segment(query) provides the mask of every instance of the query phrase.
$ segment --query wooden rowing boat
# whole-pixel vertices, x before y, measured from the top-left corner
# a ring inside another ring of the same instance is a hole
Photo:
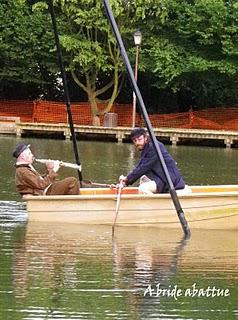
[[[117,195],[117,191],[109,188],[83,188],[80,195],[76,196],[26,196],[28,216],[29,221],[38,221],[72,223],[89,224],[99,224],[112,225],[115,215],[115,211]],[[187,192],[178,192],[178,196],[190,228],[213,229],[238,229],[238,185],[215,185],[213,186],[191,186]],[[159,226],[163,228],[181,228],[170,194],[156,194],[150,195],[138,194],[138,188],[133,187],[123,188],[120,206],[117,222],[117,225],[130,225]]]

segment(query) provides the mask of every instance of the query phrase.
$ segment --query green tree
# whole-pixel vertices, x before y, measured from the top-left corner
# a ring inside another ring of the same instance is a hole
[[[97,116],[110,111],[115,100],[120,90],[120,85],[123,67],[119,49],[117,45],[110,26],[107,20],[102,1],[86,0],[79,1],[71,0],[69,1],[60,1],[60,7],[61,13],[57,11],[60,22],[60,42],[66,53],[65,55],[67,62],[67,70],[71,72],[72,77],[75,82],[86,93],[92,109],[92,113],[96,120],[98,120]],[[126,34],[130,30],[129,25],[126,28],[124,22],[128,20],[127,12],[122,5],[122,1],[110,1],[113,7],[114,13],[118,20],[122,34]],[[101,110],[98,105],[103,101],[106,106]]]
[[[62,10],[64,14],[65,26],[64,33],[61,37],[61,42],[63,46],[68,54],[69,64],[69,69],[75,82],[87,93],[88,99],[91,105],[93,117],[110,111],[113,104],[118,94],[119,86],[119,80],[122,70],[122,64],[119,49],[116,44],[103,10],[101,1],[87,0],[83,1],[70,1],[63,3]],[[103,110],[99,110],[97,102],[101,102],[100,97],[104,94],[110,91],[106,106]],[[119,6],[119,2],[115,1],[118,16],[123,13]]]
[[[142,31],[143,41],[140,55],[139,72],[138,81],[146,101],[149,95],[157,96],[153,100],[158,106],[161,102],[157,97],[166,96],[178,96],[191,97],[201,106],[216,104],[230,104],[238,102],[238,40],[238,5],[236,0],[138,0],[109,0],[133,66],[135,54],[132,34],[138,28]],[[92,112],[94,116],[108,112],[119,95],[125,71],[115,39],[105,13],[102,0],[54,0],[56,15],[65,65],[71,81],[78,84],[78,92],[84,90],[92,107]],[[27,88],[29,98],[40,97],[58,99],[62,91],[52,28],[47,1],[25,0],[2,0],[0,4],[0,93],[5,88],[11,88],[16,92],[18,88]],[[122,88],[124,96],[131,102],[127,84]],[[102,110],[98,106],[103,100],[107,106]],[[173,105],[169,111],[176,111]],[[147,78],[146,90],[144,85]]]
[[[147,70],[152,70],[155,75],[154,84],[159,88],[170,88],[175,92],[183,90],[188,92],[203,104],[209,104],[218,102],[228,98],[228,92],[233,96],[234,100],[238,101],[238,96],[233,95],[238,84],[237,80],[238,70],[238,1],[210,0],[175,1],[177,0],[157,1],[158,7],[154,2],[153,11],[151,6],[146,9],[153,12],[153,14],[147,15],[144,21],[150,29],[150,37],[145,52],[147,57]],[[162,19],[158,20],[157,15],[163,11]],[[228,88],[228,90],[219,90],[223,87]],[[147,22],[149,17],[150,23]]]
[[[58,26],[60,41],[61,45],[64,50],[65,63],[67,71],[71,73],[72,78],[77,85],[86,93],[92,109],[92,113],[96,121],[98,121],[98,116],[106,113],[110,111],[121,87],[124,69],[117,44],[104,10],[102,1],[88,0],[76,1],[78,0],[61,0],[54,3]],[[122,35],[126,36],[134,31],[130,17],[129,18],[130,10],[129,5],[125,4],[124,0],[114,0],[110,2]],[[34,12],[40,10],[46,14],[44,2],[38,2],[33,7]],[[102,102],[106,106],[101,110]]]
[[[25,4],[24,1],[16,0],[3,0],[0,5],[0,62],[1,68],[0,73],[1,87],[13,87],[14,92],[19,88],[28,87],[28,94],[30,91],[29,87],[31,87],[34,97],[40,94],[43,96],[54,96],[57,94],[57,66],[55,60],[55,56],[52,49],[52,43],[53,39],[49,24],[41,13],[35,13],[31,12],[30,7]],[[56,88],[55,91],[51,88]]]

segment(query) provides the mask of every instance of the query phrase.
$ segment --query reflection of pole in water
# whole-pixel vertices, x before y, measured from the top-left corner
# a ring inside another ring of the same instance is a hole
[[[175,247],[175,252],[173,256],[173,258],[171,262],[169,270],[167,274],[167,280],[169,280],[171,276],[175,275],[177,272],[178,262],[181,257],[184,250],[186,246],[189,241],[190,240],[185,238],[187,237],[185,235],[179,242],[176,248]]]
[[[159,249],[153,250],[149,256],[149,252],[147,252],[146,261],[141,260],[143,263],[137,264],[137,270],[136,268],[135,273],[137,280],[137,282],[144,286],[151,284],[161,283],[161,285],[166,285],[173,275],[175,275],[177,271],[178,262],[188,241],[183,237],[178,243],[176,247],[174,253],[170,253],[166,252],[161,254]],[[172,258],[172,260],[168,262],[168,258]]]
[[[136,307],[137,303],[136,299],[136,294],[138,290],[137,288],[131,287],[128,288],[128,283],[130,287],[130,281],[124,281],[128,279],[128,275],[122,276],[125,269],[129,271],[131,262],[135,259],[134,251],[130,252],[130,260],[125,261],[124,253],[128,253],[129,250],[123,246],[122,253],[118,245],[117,240],[114,234],[112,237],[112,271],[114,282],[114,290],[121,292],[121,291],[126,292],[126,296],[128,300],[127,303],[127,310],[129,318],[138,319],[139,317],[139,311]]]
[[[137,159],[136,158],[136,150],[132,144],[129,149],[129,153],[127,161],[128,163],[128,168],[130,168],[130,169],[135,166],[135,163]]]
[[[172,240],[166,232],[166,242],[158,240],[158,245],[153,247],[153,234],[146,230],[147,235],[144,242],[142,237],[137,238],[141,231],[137,230],[135,235],[133,237],[133,231],[128,228],[125,236],[122,237],[123,233],[121,233],[122,229],[119,228],[116,236],[112,238],[112,268],[115,290],[121,291],[125,292],[128,301],[127,305],[129,306],[128,313],[139,318],[142,312],[146,312],[147,314],[155,308],[154,302],[157,306],[163,297],[159,296],[154,300],[149,295],[145,295],[147,288],[151,285],[156,291],[156,285],[159,284],[159,288],[164,289],[172,287],[168,282],[176,275],[179,262],[184,251],[184,249],[188,242],[185,238],[175,241]],[[131,238],[133,242],[129,242]]]
[[[114,236],[112,239],[112,247],[113,269],[114,275],[116,275],[117,279],[121,281],[122,274],[126,272],[126,277],[133,277],[133,285],[140,290],[152,283],[160,282],[162,285],[166,285],[171,277],[176,274],[177,270],[178,262],[188,241],[183,237],[179,242],[178,240],[177,245],[173,251],[167,249],[167,251],[163,251],[163,247],[157,248],[153,248],[149,242],[144,243],[135,238],[132,246],[129,246],[127,242],[125,242],[125,246],[121,247],[118,244],[117,240]],[[128,230],[129,234],[130,230]]]

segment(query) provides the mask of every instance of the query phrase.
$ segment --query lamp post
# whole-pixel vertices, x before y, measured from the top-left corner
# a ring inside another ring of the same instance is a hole
[[[138,71],[139,52],[139,48],[141,44],[142,40],[142,34],[138,29],[136,32],[135,30],[133,37],[134,35],[134,43],[136,47],[136,56],[135,65],[134,76],[136,81],[137,81]],[[132,128],[136,127],[135,126],[136,114],[136,96],[134,90],[133,93],[133,101],[132,118]]]

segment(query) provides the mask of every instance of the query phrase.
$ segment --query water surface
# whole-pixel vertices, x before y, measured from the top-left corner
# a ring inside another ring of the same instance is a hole
[[[34,223],[30,223],[25,226],[19,225],[1,228],[1,259],[0,268],[2,280],[0,287],[0,314],[2,319],[236,319],[238,315],[237,301],[238,295],[237,253],[238,247],[237,232],[211,231],[194,231],[191,239],[187,241],[182,239],[180,230],[174,231],[157,230],[156,228],[117,228],[114,240],[111,235],[111,228],[73,225]]]
[[[237,169],[238,167],[238,149],[229,149],[205,147],[177,146],[167,146],[169,151],[175,159],[185,179],[187,184],[193,185],[224,184],[236,184],[238,179]],[[125,175],[131,170],[138,160],[139,154],[131,143],[121,144],[109,142],[78,141],[78,148],[82,165],[83,179],[99,182],[106,183],[116,182],[121,174]],[[37,158],[44,158],[57,159],[70,162],[74,162],[74,154],[71,141],[47,139],[17,139],[14,137],[0,136],[0,142],[2,146],[2,151],[0,155],[0,170],[1,174],[0,189],[0,200],[20,200],[15,190],[14,179],[14,160],[11,155],[16,143],[23,142],[31,144],[31,149]],[[61,178],[71,175],[78,176],[74,169],[62,168],[59,173]],[[44,172],[44,165],[40,164],[35,164],[38,170]]]
[[[1,180],[0,185],[0,319],[7,319],[103,319],[218,319],[238,319],[238,274],[237,270],[238,260],[238,242],[237,231],[194,230],[191,239],[185,241],[181,230],[163,230],[155,228],[131,227],[116,227],[114,239],[110,227],[35,223],[27,223],[27,216],[24,204],[16,193],[14,185],[14,162],[10,154],[16,143],[24,141],[31,144],[36,157],[58,159],[73,162],[72,144],[68,141],[39,139],[18,139],[11,137],[1,137],[2,151],[0,157]],[[237,184],[238,149],[229,150],[216,148],[186,147],[167,147],[176,160],[188,184]],[[126,174],[137,161],[138,155],[131,144],[121,144],[100,142],[78,141],[84,179],[108,183],[115,182],[120,174]],[[60,176],[77,175],[74,170],[61,168]],[[39,170],[43,169],[43,165],[37,164]]]

